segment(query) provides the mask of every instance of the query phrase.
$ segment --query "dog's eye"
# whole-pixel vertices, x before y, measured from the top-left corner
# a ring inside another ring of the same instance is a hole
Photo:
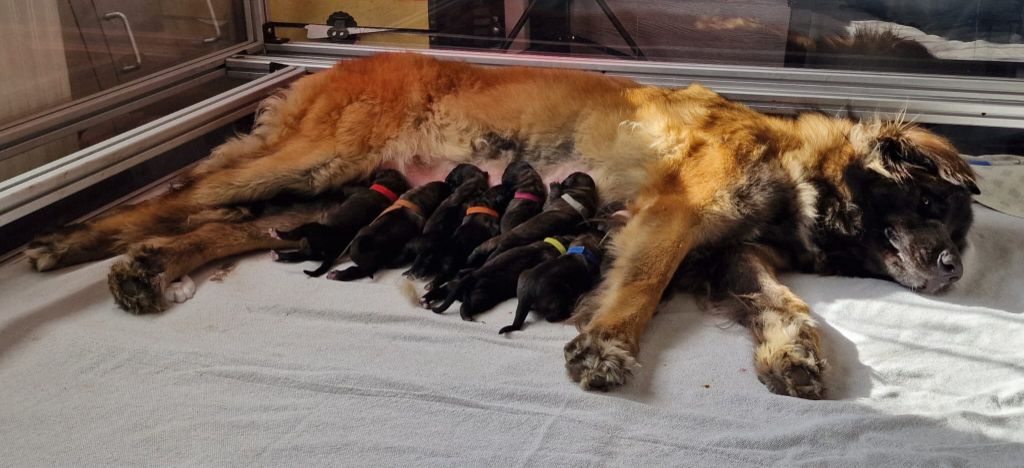
[[[921,204],[924,208],[928,208],[932,205],[932,201],[929,197],[925,196],[921,196]]]

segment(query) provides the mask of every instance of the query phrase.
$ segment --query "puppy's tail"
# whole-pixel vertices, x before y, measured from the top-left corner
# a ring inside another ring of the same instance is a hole
[[[513,322],[512,324],[504,327],[499,330],[499,334],[504,334],[509,332],[522,330],[526,318],[532,307],[532,301],[525,297],[521,297],[518,302],[516,311]]]
[[[445,312],[460,295],[469,287],[472,282],[469,278],[459,281],[450,287],[448,294],[440,304],[431,308],[432,311],[439,314]]]
[[[304,270],[304,273],[311,277],[317,277],[321,276],[329,271],[333,267],[335,259],[327,259],[322,262],[320,266],[314,270]]]

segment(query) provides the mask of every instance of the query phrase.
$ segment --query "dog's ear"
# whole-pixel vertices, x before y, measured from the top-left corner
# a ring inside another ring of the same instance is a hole
[[[920,127],[898,123],[883,123],[879,127],[875,148],[885,173],[897,181],[910,180],[912,169],[918,169],[939,177],[949,182],[963,187],[975,194],[980,193],[975,181],[975,173],[951,143],[944,138]]]
[[[563,193],[563,188],[561,182],[551,182],[549,185],[549,199],[554,199],[560,197]]]

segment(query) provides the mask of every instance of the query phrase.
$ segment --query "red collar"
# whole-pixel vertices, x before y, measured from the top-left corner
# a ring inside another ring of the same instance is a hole
[[[394,203],[398,199],[398,195],[386,187],[380,184],[372,184],[369,188],[374,191],[378,192],[388,198],[390,202]]]

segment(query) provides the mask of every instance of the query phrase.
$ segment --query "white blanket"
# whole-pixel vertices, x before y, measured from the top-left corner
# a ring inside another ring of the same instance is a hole
[[[246,257],[221,283],[208,280],[213,267],[194,277],[199,287],[194,299],[157,316],[131,316],[115,308],[105,283],[110,260],[46,274],[32,274],[22,259],[0,267],[0,462],[7,466],[62,465],[172,465],[309,466],[313,464],[397,466],[448,465],[468,466],[647,465],[676,466],[1022,466],[1024,453],[1024,222],[977,206],[964,279],[945,295],[928,298],[883,281],[789,275],[784,280],[811,304],[823,327],[833,370],[829,380],[834,401],[807,401],[770,394],[751,372],[751,341],[743,328],[699,310],[691,298],[677,297],[657,316],[644,340],[639,375],[626,387],[610,393],[584,393],[564,376],[562,346],[576,334],[571,326],[530,321],[523,332],[501,337],[495,331],[512,320],[512,301],[470,323],[451,313],[441,316],[413,307],[395,286],[396,274],[350,284],[305,278],[299,266],[272,263],[265,255]]]

